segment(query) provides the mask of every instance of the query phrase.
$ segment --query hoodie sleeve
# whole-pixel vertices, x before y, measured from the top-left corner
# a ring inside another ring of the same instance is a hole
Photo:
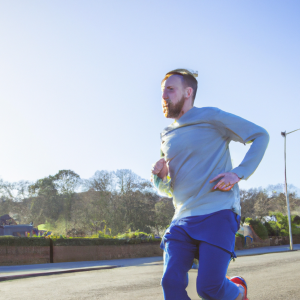
[[[213,122],[215,126],[219,128],[222,133],[222,135],[230,141],[233,140],[244,144],[249,143],[253,143],[249,149],[240,165],[232,170],[231,172],[237,174],[239,178],[244,179],[248,179],[254,172],[257,168],[261,161],[267,148],[269,141],[269,135],[267,131],[263,128],[251,122],[233,114],[228,113],[221,110],[217,109],[213,115]]]
[[[165,196],[171,198],[173,197],[173,190],[171,186],[171,180],[170,176],[167,176],[163,179],[162,179],[156,175],[152,174],[151,175],[151,181],[152,181],[155,188],[158,192],[160,195]]]

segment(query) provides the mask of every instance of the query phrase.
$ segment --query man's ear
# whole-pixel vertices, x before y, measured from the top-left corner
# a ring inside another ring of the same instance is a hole
[[[193,90],[191,87],[187,87],[185,90],[185,96],[186,98],[190,98],[192,96]]]

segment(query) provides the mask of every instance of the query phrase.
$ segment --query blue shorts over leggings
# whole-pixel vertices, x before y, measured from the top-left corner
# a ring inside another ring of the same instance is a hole
[[[197,281],[197,291],[200,296],[207,300],[233,300],[237,298],[239,294],[239,290],[237,286],[226,278],[227,269],[232,255],[223,249],[212,245],[206,242],[198,241],[190,237],[184,230],[174,225],[164,238],[164,270],[162,280],[163,291],[165,300],[189,300],[186,290],[188,284],[187,277],[187,273],[193,264],[193,260],[199,250],[199,265]]]

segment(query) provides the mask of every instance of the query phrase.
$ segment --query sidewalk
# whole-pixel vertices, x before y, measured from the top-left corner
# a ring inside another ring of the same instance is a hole
[[[119,267],[140,266],[151,263],[158,262],[162,262],[162,256],[157,257],[152,257],[128,259],[123,259],[99,261],[89,261],[42,264],[27,265],[7,266],[0,266],[0,281],[24,278],[29,277],[43,276],[66,273],[87,271],[111,269]],[[236,253],[237,257],[243,256],[258,255],[272,253],[284,252],[289,251],[289,245],[283,245],[281,246],[274,246],[257,248],[241,250],[237,250]],[[300,250],[300,244],[294,245],[294,250]]]
[[[258,255],[271,253],[284,252],[290,251],[290,249],[289,245],[282,245],[278,246],[272,246],[256,248],[241,250],[236,250],[235,252],[238,258],[240,256],[245,256]],[[293,251],[296,251],[300,250],[300,244],[294,244],[293,247]]]
[[[6,266],[0,266],[0,281],[40,276],[59,274],[66,273],[87,271],[107,269],[111,269],[119,267],[127,267],[132,266],[143,265],[155,262],[162,261],[162,257],[160,256],[158,257],[149,257],[143,258],[123,259],[110,260],[96,261],[88,261],[72,262],[58,263],[38,264],[28,265]]]

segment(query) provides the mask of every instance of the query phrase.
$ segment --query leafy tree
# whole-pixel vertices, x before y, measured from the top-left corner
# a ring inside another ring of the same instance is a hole
[[[47,221],[53,224],[57,220],[62,209],[61,202],[59,198],[58,191],[55,184],[56,176],[49,176],[38,180],[33,184],[28,187],[28,191],[31,199],[30,204],[30,213],[32,217],[33,221],[36,225],[45,223]]]
[[[251,189],[247,190],[241,190],[240,193],[242,213],[242,218],[249,217],[255,219],[257,218],[261,220],[268,216],[270,211],[276,211],[281,213],[286,214],[287,209],[286,204],[286,199],[285,194],[273,191],[272,194],[270,191],[259,189]],[[300,207],[300,200],[297,196],[295,192],[289,194],[290,209],[293,214],[298,214]]]
[[[154,225],[154,220],[155,216],[154,207],[158,197],[151,189],[152,185],[149,181],[144,180],[130,170],[124,169],[121,170],[117,170],[114,174],[116,184],[116,188],[114,195],[110,204],[113,208],[113,212],[115,217],[113,223],[119,230],[125,231],[130,228],[132,231],[139,230],[149,232],[151,227]],[[110,217],[110,225],[112,221]],[[109,226],[113,228],[113,225]]]
[[[35,225],[48,222],[58,233],[75,235],[90,234],[96,234],[106,226],[111,229],[111,234],[115,235],[120,232],[133,231],[155,232],[160,235],[170,223],[174,213],[174,209],[171,198],[160,198],[154,190],[150,182],[141,178],[132,171],[127,169],[122,169],[115,172],[97,171],[89,180],[81,180],[79,175],[70,170],[61,170],[56,174],[38,180],[34,183],[23,181],[15,183],[7,183],[0,179],[0,215],[12,212],[20,223],[28,223],[33,221]],[[262,222],[271,210],[281,213],[282,217],[273,217],[273,220],[265,223],[265,227],[269,234],[288,234],[285,194],[281,192],[281,186],[270,186],[266,189],[252,189],[240,191],[242,211],[242,219],[251,218],[256,221]],[[292,214],[300,214],[300,200],[296,193],[296,188],[289,193]],[[300,222],[295,216],[292,229],[296,232],[294,227]],[[79,186],[83,188],[80,193],[78,190]]]
[[[65,228],[66,231],[68,231],[68,223],[71,219],[72,204],[73,204],[75,193],[76,188],[80,185],[81,182],[80,177],[78,174],[71,170],[61,170],[53,177],[55,178],[54,183],[60,195],[63,196],[64,206]]]
[[[161,235],[168,225],[170,225],[175,210],[172,201],[172,199],[168,198],[161,198],[155,205],[155,214],[156,212],[155,224],[156,234]]]
[[[0,180],[0,216],[5,214],[9,214],[13,207],[13,184],[12,184],[8,182],[4,182],[1,178]]]
[[[81,182],[80,180],[80,176],[73,171],[71,170],[61,170],[55,175],[54,176],[55,180],[54,183],[56,187],[60,194],[66,195],[67,194],[73,194]]]

